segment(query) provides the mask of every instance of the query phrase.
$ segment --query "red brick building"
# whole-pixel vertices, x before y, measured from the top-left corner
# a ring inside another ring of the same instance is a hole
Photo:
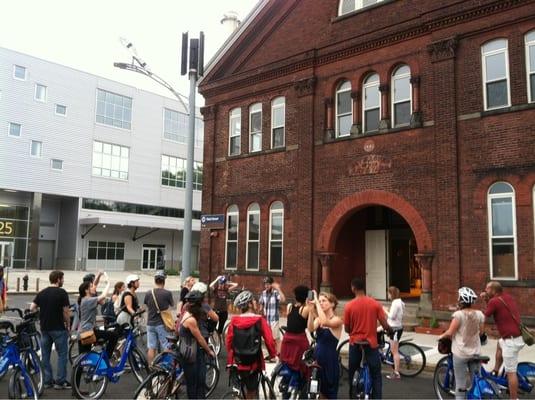
[[[243,284],[259,290],[263,275],[279,276],[288,293],[298,282],[331,289],[340,297],[350,296],[349,283],[354,276],[365,277],[368,293],[384,299],[389,283],[398,286],[406,295],[421,296],[422,310],[443,310],[456,301],[456,288],[465,285],[481,290],[488,279],[498,279],[523,303],[522,314],[535,316],[534,204],[535,170],[535,0],[263,0],[253,11],[210,63],[199,89],[206,100],[203,205],[204,214],[226,214],[226,230],[202,231],[201,262],[203,278],[209,280],[221,272],[236,273]]]

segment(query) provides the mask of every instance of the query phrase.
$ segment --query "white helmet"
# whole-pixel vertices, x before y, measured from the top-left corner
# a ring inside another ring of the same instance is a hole
[[[239,309],[244,309],[248,307],[250,303],[254,301],[254,296],[251,291],[245,290],[244,290],[237,295],[234,301],[234,306]]]
[[[458,291],[458,301],[465,304],[470,305],[476,302],[477,298],[475,291],[468,287],[461,287]]]
[[[191,291],[198,291],[204,294],[207,292],[207,288],[208,289],[206,284],[202,282],[197,282],[192,286]]]

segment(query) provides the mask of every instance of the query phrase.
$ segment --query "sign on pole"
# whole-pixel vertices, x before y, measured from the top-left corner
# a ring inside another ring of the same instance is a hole
[[[211,230],[220,229],[224,229],[225,227],[225,215],[223,214],[217,214],[213,215],[202,215],[201,218],[201,228],[206,229],[213,229]]]

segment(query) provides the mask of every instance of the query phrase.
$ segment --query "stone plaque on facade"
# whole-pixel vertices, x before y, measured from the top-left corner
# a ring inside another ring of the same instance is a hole
[[[349,167],[348,174],[351,176],[361,175],[376,174],[384,172],[390,170],[392,165],[392,161],[382,156],[378,155],[368,155],[361,158],[355,163]]]

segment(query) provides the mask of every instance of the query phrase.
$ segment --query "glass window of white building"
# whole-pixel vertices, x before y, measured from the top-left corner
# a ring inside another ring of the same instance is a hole
[[[36,84],[35,87],[35,100],[42,102],[46,102],[47,88],[47,87],[41,84]]]
[[[14,65],[13,68],[13,77],[16,79],[22,80],[26,80],[26,68],[22,66],[16,65]]]
[[[116,94],[101,89],[97,89],[97,101],[96,122],[124,129],[131,129],[132,109],[132,98]]]
[[[64,105],[56,104],[55,107],[55,113],[58,115],[66,116],[67,107]]]
[[[204,122],[201,118],[196,118],[195,129],[195,147],[202,148],[204,143]]]
[[[124,242],[89,241],[88,248],[88,260],[124,260],[124,252],[125,246]]]
[[[10,122],[8,128],[8,135],[11,136],[16,137],[20,137],[21,135],[21,131],[22,129],[21,124]]]
[[[162,155],[161,170],[161,184],[165,186],[183,188],[186,186],[186,160],[181,158],[166,155]],[[202,163],[194,161],[193,180],[193,190],[202,190],[203,168]]]
[[[107,177],[124,180],[128,180],[129,149],[128,147],[96,141],[94,141],[93,149],[92,170],[92,174],[95,176]]]
[[[32,157],[36,157],[40,158],[42,154],[42,143],[41,141],[31,140],[31,145],[30,154]]]
[[[51,168],[55,170],[63,170],[63,160],[57,159],[51,159]]]
[[[188,115],[169,109],[165,108],[164,111],[164,138],[185,144],[187,142],[188,124]]]

